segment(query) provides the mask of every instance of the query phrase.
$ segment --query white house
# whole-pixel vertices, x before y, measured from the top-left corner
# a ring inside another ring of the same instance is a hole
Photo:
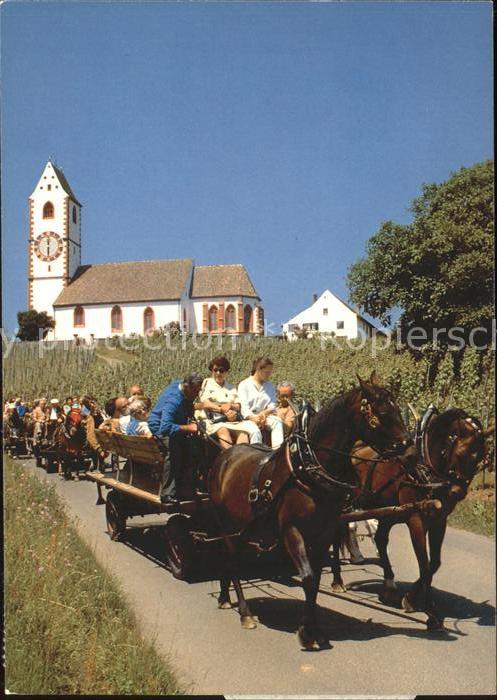
[[[243,264],[196,266],[191,259],[120,262],[81,266],[81,206],[62,171],[49,161],[29,200],[29,243],[28,308],[49,313],[55,319],[55,328],[46,339],[69,340],[76,338],[104,338],[112,335],[147,334],[172,322],[178,323],[181,329],[191,333],[264,334],[264,314],[260,299]]]
[[[357,338],[362,337],[371,337],[375,327],[350,306],[329,290],[325,290],[320,296],[314,295],[313,304],[283,324],[283,334],[291,340],[298,338],[295,331],[299,329],[307,330],[309,336],[325,334],[333,334],[337,337]]]

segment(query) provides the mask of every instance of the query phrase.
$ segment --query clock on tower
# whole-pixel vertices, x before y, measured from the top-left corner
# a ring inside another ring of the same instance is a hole
[[[53,317],[53,304],[63,289],[71,280],[81,262],[81,207],[62,171],[49,160],[29,200],[29,264],[28,307],[40,311],[45,311]]]

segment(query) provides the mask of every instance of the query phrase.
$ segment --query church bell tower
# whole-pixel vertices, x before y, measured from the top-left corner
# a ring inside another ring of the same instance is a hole
[[[69,283],[81,261],[81,205],[75,196],[63,172],[49,160],[33,192],[29,198],[29,245],[28,308],[47,312],[50,316],[54,315],[53,304],[65,286]]]

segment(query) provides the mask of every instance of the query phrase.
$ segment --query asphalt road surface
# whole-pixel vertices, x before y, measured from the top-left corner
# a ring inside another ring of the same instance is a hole
[[[237,695],[349,695],[412,696],[416,694],[495,694],[496,687],[495,584],[495,541],[484,537],[449,528],[442,556],[442,567],[434,579],[434,597],[445,616],[446,633],[428,633],[423,612],[408,614],[398,608],[389,608],[377,601],[381,578],[373,543],[368,539],[360,544],[367,563],[342,566],[348,593],[331,594],[329,567],[324,572],[318,601],[321,621],[332,648],[315,652],[300,651],[296,633],[302,615],[304,595],[297,579],[281,565],[253,563],[243,590],[260,625],[254,630],[242,630],[237,610],[217,610],[218,582],[208,570],[203,579],[190,583],[175,580],[165,566],[160,526],[167,516],[130,519],[126,542],[111,542],[106,532],[104,505],[96,507],[96,485],[91,481],[66,482],[35,467],[33,460],[21,460],[27,469],[52,483],[68,505],[80,534],[92,547],[99,561],[116,577],[145,634],[169,660],[181,682],[185,683],[190,693]],[[406,526],[397,526],[392,530],[390,552],[400,589],[417,578],[417,567]]]

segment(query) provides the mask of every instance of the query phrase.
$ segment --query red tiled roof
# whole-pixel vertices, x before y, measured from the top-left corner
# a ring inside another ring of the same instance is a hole
[[[225,265],[195,266],[192,280],[191,297],[196,298],[231,296],[242,296],[260,299],[252,283],[244,266],[240,264],[227,264]]]
[[[177,260],[159,260],[110,263],[80,266],[69,285],[61,292],[54,303],[54,307],[104,303],[118,303],[166,300],[179,300],[187,288],[193,263],[192,259],[181,259]]]

